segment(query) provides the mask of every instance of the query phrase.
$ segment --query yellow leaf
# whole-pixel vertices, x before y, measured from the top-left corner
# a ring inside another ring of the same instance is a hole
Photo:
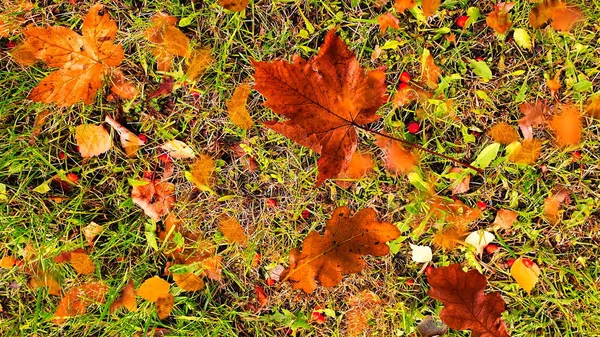
[[[506,230],[510,230],[513,226],[513,224],[517,221],[518,213],[514,211],[510,210],[502,209],[497,212],[495,219],[493,223],[494,227],[497,227]]]
[[[232,122],[236,125],[243,129],[247,130],[253,126],[254,124],[246,107],[246,103],[252,87],[248,84],[242,84],[236,88],[231,99],[232,100],[227,101],[226,103],[228,110],[228,115]]]
[[[441,4],[441,0],[423,0],[422,2],[422,6],[423,14],[427,17],[429,17],[433,15],[438,9]]]
[[[518,258],[513,264],[510,271],[511,274],[516,281],[518,285],[522,288],[529,294],[536,284],[539,276],[541,272],[538,266],[530,260],[528,262],[532,263],[531,267],[527,267],[523,262],[523,258]]]
[[[188,63],[186,74],[188,80],[193,81],[203,74],[206,69],[210,66],[213,61],[213,59],[210,53],[210,49],[206,48],[202,49],[193,51]]]
[[[593,95],[587,100],[586,104],[586,108],[585,110],[587,115],[588,115],[595,118],[600,118],[600,95]]]
[[[135,299],[135,293],[133,281],[129,280],[126,286],[122,289],[119,297],[111,304],[110,308],[110,312],[112,313],[116,312],[119,308],[124,307],[130,312],[134,312],[137,311],[137,307]]]
[[[166,318],[170,315],[172,310],[174,306],[174,296],[169,293],[164,297],[158,298],[156,302],[156,307],[158,316],[161,320]]]
[[[204,282],[203,282],[202,278],[192,273],[185,273],[181,274],[173,274],[173,279],[179,288],[186,291],[197,291],[201,290],[204,286]]]
[[[181,141],[177,140],[171,140],[162,145],[161,148],[166,151],[167,151],[170,157],[176,159],[192,159],[196,157],[192,148],[185,143]]]
[[[75,128],[75,136],[76,142],[79,148],[79,151],[82,157],[87,158],[97,156],[109,150],[112,144],[110,135],[102,126],[89,124],[83,124],[85,125],[80,125]]]
[[[212,184],[213,175],[215,170],[215,163],[213,159],[209,156],[205,154],[200,154],[194,163],[190,166],[190,172],[191,182],[197,187],[201,190],[205,191],[211,188]]]
[[[13,267],[16,261],[13,256],[4,256],[0,261],[0,267],[5,269],[9,269]]]
[[[157,61],[157,69],[160,71],[169,71],[172,65],[172,61],[175,56],[180,56],[185,57],[189,55],[189,39],[176,26],[178,19],[165,13],[158,13],[150,20],[153,26],[145,32],[146,38],[153,44],[151,51]]]
[[[236,219],[225,215],[220,217],[219,222],[218,228],[223,234],[229,242],[237,243],[243,246],[247,245],[247,238],[243,228]]]
[[[508,157],[508,160],[514,163],[519,164],[531,164],[535,163],[538,159],[541,153],[541,148],[542,142],[537,139],[527,139],[522,143],[518,143],[514,149]]]
[[[429,88],[433,89],[437,89],[440,76],[441,76],[441,69],[436,65],[434,60],[429,50],[428,49],[424,49],[421,59],[421,76],[422,80]]]
[[[156,302],[160,298],[165,297],[169,295],[170,285],[168,282],[157,276],[155,276],[146,280],[138,289],[136,293],[139,296],[151,302]]]

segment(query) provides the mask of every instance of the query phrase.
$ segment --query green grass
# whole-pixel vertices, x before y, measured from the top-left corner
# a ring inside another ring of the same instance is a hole
[[[61,109],[25,100],[29,92],[50,70],[42,64],[23,69],[3,50],[0,63],[0,183],[6,186],[6,201],[0,201],[0,253],[22,258],[27,243],[38,251],[37,261],[46,269],[57,273],[65,290],[90,280],[101,280],[111,287],[106,302],[111,303],[130,278],[137,287],[147,278],[162,274],[169,259],[149,246],[145,236],[146,215],[131,201],[129,179],[158,168],[159,145],[176,138],[218,160],[216,195],[196,191],[183,175],[190,162],[176,159],[174,181],[178,202],[174,210],[187,227],[214,244],[223,260],[222,281],[206,280],[206,288],[194,293],[173,290],[176,305],[170,317],[159,321],[153,304],[138,298],[138,312],[109,314],[109,304],[92,305],[85,315],[70,318],[64,326],[57,326],[50,321],[60,299],[43,289],[29,289],[24,266],[0,270],[0,333],[4,336],[140,336],[155,328],[169,329],[171,336],[285,336],[287,327],[302,326],[315,307],[333,310],[325,325],[309,323],[295,332],[296,336],[345,336],[347,298],[365,288],[379,295],[385,303],[371,322],[369,332],[376,336],[411,336],[424,315],[438,315],[442,304],[427,297],[428,284],[421,265],[411,261],[408,243],[429,244],[433,230],[417,238],[410,229],[421,214],[421,204],[406,177],[387,174],[380,159],[372,177],[358,181],[345,191],[330,181],[315,189],[317,155],[260,125],[244,132],[227,119],[225,102],[239,83],[252,80],[251,60],[291,59],[292,55],[314,56],[327,31],[335,27],[366,69],[385,65],[389,94],[394,94],[402,70],[418,78],[422,49],[428,47],[445,76],[458,73],[463,79],[450,82],[445,95],[455,101],[454,118],[438,111],[419,112],[417,103],[398,110],[387,104],[379,110],[383,120],[374,127],[469,163],[492,140],[484,134],[497,121],[517,125],[520,103],[543,99],[553,104],[570,101],[580,107],[599,86],[597,26],[600,4],[581,4],[587,20],[570,34],[560,34],[550,29],[534,30],[527,24],[532,2],[518,0],[512,12],[513,28],[525,28],[535,40],[534,52],[519,48],[510,38],[496,37],[481,17],[474,26],[462,32],[453,22],[471,6],[477,6],[484,15],[492,10],[493,1],[446,1],[428,25],[418,23],[410,12],[399,16],[401,29],[379,34],[376,17],[392,8],[391,2],[379,9],[372,1],[251,2],[243,15],[226,12],[216,2],[150,1],[106,2],[111,16],[120,25],[116,41],[124,46],[127,56],[121,67],[145,96],[157,87],[161,79],[143,35],[151,16],[159,9],[182,19],[194,15],[190,25],[182,29],[195,45],[210,47],[215,61],[195,86],[202,94],[196,99],[189,94],[189,88],[179,87],[170,96],[150,102],[156,114],[138,101],[119,105],[105,100],[107,89],[101,90],[94,104]],[[472,229],[486,228],[493,222],[496,209],[508,208],[519,212],[519,220],[512,233],[496,232],[503,248],[492,257],[485,255],[480,262],[468,258],[465,248],[450,252],[434,251],[434,265],[441,266],[456,262],[485,271],[489,290],[500,291],[508,306],[504,316],[512,336],[600,336],[599,245],[599,122],[586,117],[582,144],[564,149],[554,148],[552,135],[539,126],[534,135],[544,141],[542,156],[534,166],[517,166],[506,161],[503,147],[498,158],[460,199],[473,207],[478,200],[491,205]],[[366,258],[368,266],[361,274],[345,276],[338,288],[320,288],[309,297],[284,284],[280,288],[265,286],[265,275],[276,265],[287,266],[289,250],[300,245],[310,230],[322,230],[333,209],[344,204],[355,210],[373,206],[381,218],[404,228],[398,254],[381,258]],[[98,157],[84,160],[77,154],[73,127],[83,123],[101,124],[106,114],[124,118],[133,132],[147,134],[149,141],[133,160],[128,158],[116,141],[110,151]],[[68,26],[78,31],[91,2],[45,1],[25,17],[28,23]],[[94,275],[78,276],[70,266],[54,264],[53,258],[61,252],[87,246],[80,229],[93,221],[105,227],[90,254],[97,267]],[[529,296],[516,285],[504,263],[509,259],[524,255],[531,257],[543,269],[540,281]],[[551,225],[542,215],[544,200],[556,185],[564,185],[572,192],[560,223]],[[215,221],[224,212],[236,217],[251,236],[246,248],[225,243]],[[434,156],[421,156],[420,171],[437,178],[440,194],[449,196],[447,172],[454,164]],[[79,183],[66,192],[55,186],[43,195],[32,190],[41,184],[68,171],[79,174]],[[255,122],[278,118],[262,105],[263,98],[254,90],[247,105]],[[470,71],[468,59],[482,56],[495,74],[487,84]],[[545,79],[563,67],[563,87],[554,101],[545,87]],[[48,108],[52,112],[32,146],[28,141],[37,115]],[[263,287],[269,296],[269,306],[256,313],[255,284]],[[359,148],[380,157],[372,136],[361,131]],[[375,47],[393,40],[401,42],[397,49],[385,50],[377,60],[370,60]],[[239,144],[257,161],[259,169],[251,173],[247,167],[248,156],[240,157],[233,150]],[[593,83],[592,89],[580,93],[571,88],[581,75]],[[423,130],[415,137],[404,130],[410,120],[419,120]],[[449,27],[456,36],[457,44],[447,42],[437,29]],[[258,268],[250,266],[256,252],[263,255]],[[573,163],[571,153],[581,150],[581,161]],[[279,203],[273,209],[265,204],[270,197]],[[312,214],[305,221],[300,214],[305,208]],[[470,333],[451,331],[448,336],[466,336]],[[478,90],[487,93],[489,102],[477,95]],[[468,134],[481,133],[470,143]],[[52,196],[64,197],[62,202],[51,201]],[[67,155],[65,161],[57,158],[61,151]]]

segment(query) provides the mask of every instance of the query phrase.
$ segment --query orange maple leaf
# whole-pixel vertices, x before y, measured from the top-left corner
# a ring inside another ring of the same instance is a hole
[[[392,14],[388,12],[378,17],[377,20],[379,24],[380,28],[380,34],[382,35],[385,33],[388,28],[399,29],[399,20]]]
[[[416,4],[416,0],[395,0],[394,3],[394,7],[399,14],[403,14],[406,9],[408,9],[413,8]]]
[[[283,122],[266,122],[266,126],[276,131],[321,155],[317,185],[321,185],[326,179],[338,177],[340,173],[346,171],[349,162],[357,146],[357,134],[355,128],[379,120],[380,116],[375,113],[379,107],[387,101],[385,74],[381,68],[367,72],[362,69],[354,54],[336,34],[334,28],[327,35],[318,55],[308,61],[296,55],[292,64],[285,61],[262,62],[252,61],[255,68],[255,89],[267,98],[265,105],[275,112],[289,118]]]
[[[357,273],[364,269],[366,264],[360,255],[384,256],[389,253],[389,248],[385,243],[399,237],[400,231],[391,223],[375,221],[375,212],[372,208],[363,209],[350,218],[350,210],[346,207],[339,207],[334,211],[331,219],[327,223],[323,237],[316,231],[310,232],[303,244],[302,250],[295,248],[290,253],[290,266],[282,275],[282,279],[291,282],[293,288],[302,290],[307,293],[312,293],[317,287],[317,279],[322,286],[333,287],[341,281],[343,274]]]
[[[546,24],[551,19],[551,26],[555,29],[561,31],[569,31],[579,22],[584,18],[578,7],[568,5],[566,1],[562,0],[543,0],[540,4],[533,8],[530,14],[530,25],[534,28],[539,28]]]
[[[35,58],[43,61],[50,67],[61,68],[47,75],[31,92],[27,98],[36,101],[46,103],[53,102],[60,106],[70,106],[81,100],[86,104],[92,103],[95,95],[101,86],[104,75],[109,72],[111,68],[119,65],[125,56],[121,46],[113,44],[117,30],[117,25],[109,16],[107,12],[100,3],[91,8],[84,20],[81,35],[66,27],[31,27],[23,31],[27,42],[33,49]]]

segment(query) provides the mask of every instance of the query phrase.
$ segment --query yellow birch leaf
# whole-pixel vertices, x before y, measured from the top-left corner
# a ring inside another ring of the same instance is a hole
[[[219,222],[218,228],[223,234],[228,241],[233,243],[237,243],[243,246],[247,245],[247,238],[243,228],[236,219],[229,216],[224,215],[220,217]]]
[[[164,297],[158,298],[156,302],[156,307],[158,316],[161,320],[166,318],[170,315],[172,310],[174,306],[174,299],[173,295],[169,293]]]
[[[70,261],[69,261],[71,265],[79,274],[86,275],[93,273],[95,270],[95,266],[93,262],[90,258],[86,253],[76,252],[72,252],[71,255]]]
[[[136,293],[139,296],[151,302],[156,302],[160,298],[165,297],[169,295],[170,285],[168,282],[157,276],[155,276],[146,280],[145,280],[143,284],[139,287]]]
[[[523,261],[524,259],[520,257],[513,264],[510,271],[511,274],[516,281],[518,285],[522,288],[529,294],[534,287],[538,281],[539,276],[541,272],[540,268],[535,263],[528,259],[527,264],[532,264],[529,268]]]
[[[213,61],[213,59],[210,53],[210,49],[204,48],[205,49],[194,50],[189,60],[187,68],[186,73],[188,80],[193,81],[202,75],[206,69],[210,66]]]

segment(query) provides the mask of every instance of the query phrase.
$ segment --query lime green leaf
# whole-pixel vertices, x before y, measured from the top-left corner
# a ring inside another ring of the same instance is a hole
[[[470,62],[470,66],[475,74],[483,78],[483,81],[486,82],[492,79],[493,76],[491,71],[489,67],[485,61],[479,61],[471,60]]]
[[[476,160],[470,165],[483,169],[487,168],[492,161],[497,157],[498,152],[500,148],[500,143],[494,143],[489,145],[483,149],[481,153],[477,156]]]

